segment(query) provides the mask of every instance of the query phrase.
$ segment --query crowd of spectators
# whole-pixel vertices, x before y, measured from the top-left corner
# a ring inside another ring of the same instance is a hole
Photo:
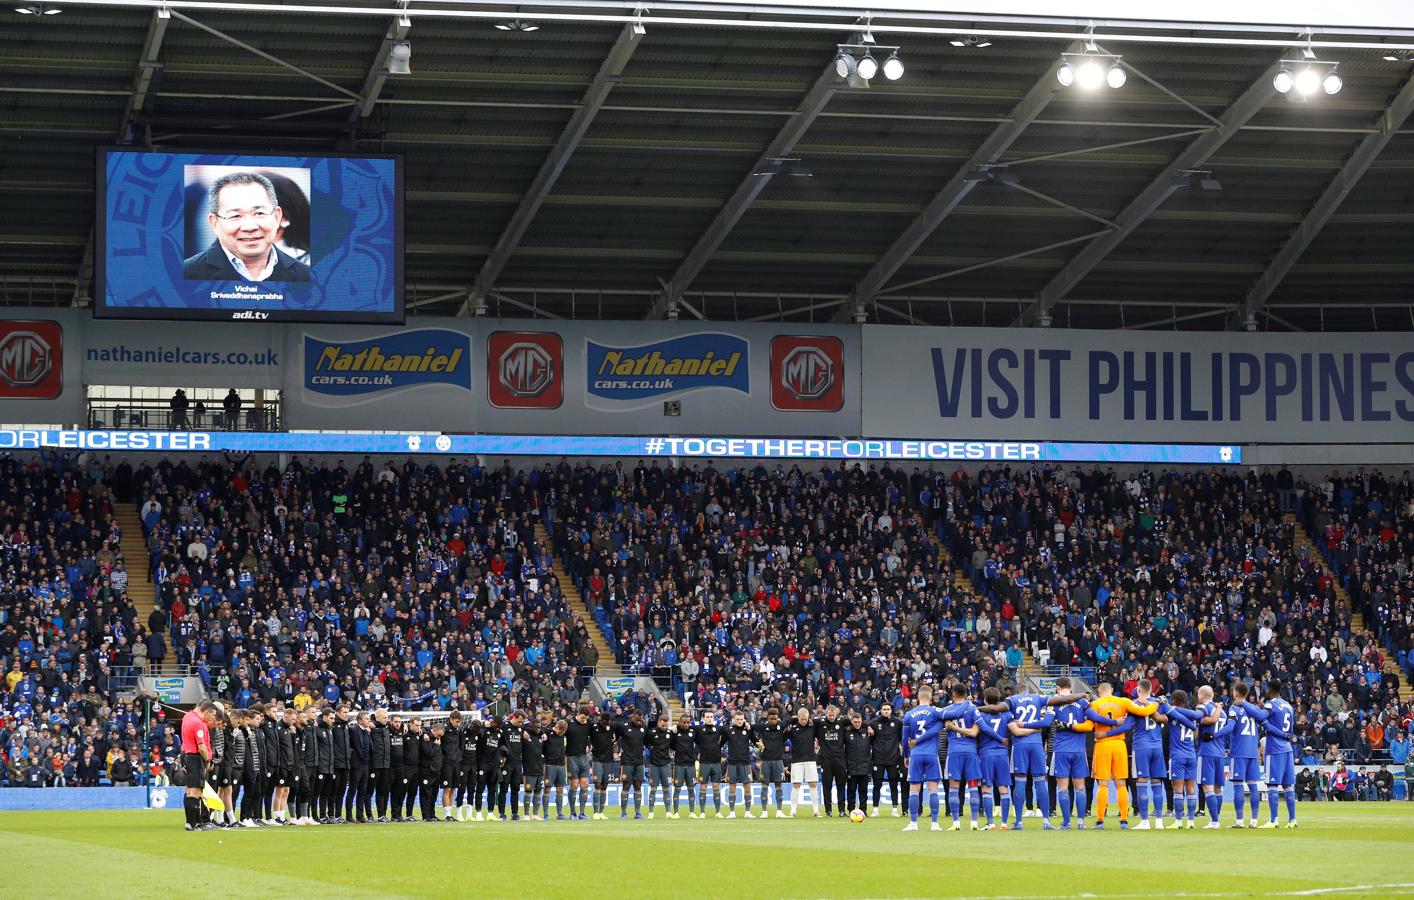
[[[833,704],[862,710],[905,701],[919,682],[953,680],[1011,691],[1026,655],[1128,688],[1145,677],[1157,692],[1277,676],[1290,686],[1308,764],[1407,765],[1410,721],[1385,658],[1410,666],[1414,494],[1410,481],[1361,472],[1307,485],[1287,472],[1132,472],[1027,467],[937,470],[859,467],[567,462],[518,470],[459,462],[272,464],[250,458],[179,458],[152,464],[92,456],[0,459],[0,564],[6,566],[0,620],[0,749],[7,783],[87,784],[166,776],[179,748],[160,706],[149,722],[131,695],[133,672],[157,666],[184,666],[237,708],[267,699],[496,712],[573,703],[599,659],[588,629],[601,629],[623,671],[653,675],[693,706],[726,705],[755,717],[767,705]],[[146,559],[122,559],[115,505],[138,509]],[[552,547],[598,622],[573,615],[553,568]],[[157,608],[139,618],[125,594],[129,579],[152,579]],[[1305,523],[1320,552],[1296,541],[1290,514]]]

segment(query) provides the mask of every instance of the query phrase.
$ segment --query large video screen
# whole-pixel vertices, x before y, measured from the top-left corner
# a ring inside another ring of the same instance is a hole
[[[256,155],[101,148],[98,158],[95,311],[98,317],[307,322],[398,323],[404,321],[402,186],[401,158],[392,156]]]

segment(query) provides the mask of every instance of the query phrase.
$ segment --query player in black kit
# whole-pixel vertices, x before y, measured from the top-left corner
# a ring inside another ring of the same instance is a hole
[[[787,738],[787,726],[783,724],[778,707],[769,707],[766,714],[766,721],[753,727],[753,732],[759,756],[762,776],[762,818],[768,816],[768,790],[774,789],[777,818],[785,818],[786,814],[783,809],[785,776],[784,749]]]
[[[404,801],[404,808],[401,813],[404,822],[414,822],[413,813],[419,801],[422,775],[421,763],[423,730],[420,718],[414,717],[409,721],[403,747],[405,792]]]
[[[443,817],[445,821],[461,820],[462,816],[457,795],[461,787],[462,730],[462,717],[460,711],[453,711],[449,717],[449,722],[442,737],[442,769],[439,782],[442,799]]]
[[[498,812],[502,820],[506,819],[507,796],[508,794],[512,821],[520,821],[519,796],[524,776],[522,761],[524,738],[523,727],[524,723],[523,714],[517,711],[511,713],[505,726],[502,731],[502,739],[504,748],[497,803]]]
[[[622,820],[627,817],[629,803],[628,796],[632,797],[635,819],[643,819],[641,793],[644,782],[644,758],[647,729],[641,714],[635,710],[627,723],[616,723],[614,733],[619,747],[621,782],[620,808]]]
[[[754,735],[753,730],[740,711],[733,715],[726,737],[728,796],[730,810],[726,818],[736,818],[737,790],[739,785],[744,788],[745,818],[755,818],[753,811],[753,791],[751,773],[751,752]]]
[[[590,745],[592,758],[594,789],[593,812],[591,817],[596,820],[607,819],[606,811],[608,784],[616,773],[614,738],[616,730],[611,715],[606,712],[589,726]]]
[[[802,707],[797,712],[797,719],[787,726],[786,737],[791,749],[791,809],[790,816],[794,817],[803,796],[803,785],[811,784],[814,817],[820,817],[820,786],[816,753],[817,737],[817,723],[811,718],[809,709]]]
[[[882,784],[889,783],[892,816],[900,817],[903,800],[902,727],[901,720],[894,716],[891,705],[885,703],[880,709],[880,714],[869,726],[873,756],[873,772],[872,815],[878,817]]]
[[[591,763],[590,756],[590,703],[581,703],[576,713],[566,724],[565,740],[567,760],[571,819],[588,820]]]
[[[689,809],[689,818],[701,818],[696,812],[695,779],[697,746],[694,737],[690,714],[683,712],[673,729],[673,734],[670,748],[672,752],[674,782],[672,810],[667,817],[675,819],[680,817],[680,799],[679,792],[685,789],[687,793]]]
[[[545,798],[545,762],[543,744],[545,736],[539,720],[526,721],[523,730],[522,757],[522,767],[524,780],[526,816],[528,821],[543,821]]]
[[[459,765],[459,778],[455,800],[458,806],[458,818],[463,821],[471,821],[473,817],[474,804],[480,792],[479,771],[477,754],[480,735],[481,723],[473,720],[465,722],[461,727],[458,734],[458,740],[461,746]]]
[[[483,721],[477,747],[477,764],[479,789],[475,797],[475,817],[477,821],[490,820],[494,821],[498,818],[495,810],[503,752],[500,722],[495,716]],[[483,793],[486,804],[486,812],[484,818],[482,811]]]
[[[673,737],[669,717],[663,713],[648,730],[646,738],[649,754],[649,811],[647,817],[651,819],[655,816],[655,804],[654,795],[661,789],[662,799],[666,814],[670,815],[674,808],[673,804],[672,755],[671,748]]]
[[[826,818],[833,815],[832,797],[838,800],[839,815],[847,817],[848,809],[846,805],[847,773],[845,759],[845,720],[840,717],[838,707],[831,705],[826,708],[825,718],[818,723],[817,738],[819,746],[819,765]]]
[[[443,725],[439,723],[423,732],[419,753],[419,795],[421,818],[424,822],[436,820],[436,801],[441,791],[441,779],[444,761],[442,747],[442,739],[445,732]]]
[[[567,731],[567,723],[563,719],[555,721],[545,732],[542,743],[545,765],[545,779],[542,797],[542,807],[548,817],[548,805],[549,793],[554,792],[557,820],[565,820],[564,805],[567,782],[567,755],[565,735]]]
[[[703,714],[703,721],[694,727],[694,739],[697,745],[699,765],[698,786],[711,794],[716,818],[726,818],[721,808],[721,792],[723,748],[727,730],[716,722],[715,712],[707,709]],[[706,795],[699,795],[699,818],[705,817],[706,809]]]

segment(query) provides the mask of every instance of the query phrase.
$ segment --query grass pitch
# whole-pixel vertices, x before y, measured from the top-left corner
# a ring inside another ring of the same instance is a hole
[[[185,833],[180,810],[116,812],[17,812],[0,815],[0,889],[6,897],[375,897],[628,897],[960,897],[1023,900],[1181,896],[1213,898],[1414,896],[1414,803],[1302,804],[1300,830],[1288,831],[1043,832],[1029,818],[1020,832],[901,833],[903,820],[886,816],[857,825],[841,819],[665,820],[592,822],[506,822],[267,828]]]

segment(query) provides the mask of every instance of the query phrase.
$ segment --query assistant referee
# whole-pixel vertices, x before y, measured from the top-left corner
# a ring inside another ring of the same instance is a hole
[[[186,774],[184,808],[186,821],[185,830],[191,831],[215,829],[215,825],[204,820],[202,798],[206,777],[206,766],[212,757],[210,729],[216,713],[213,702],[204,700],[191,710],[184,714],[181,724],[181,747],[183,754],[183,766]]]

